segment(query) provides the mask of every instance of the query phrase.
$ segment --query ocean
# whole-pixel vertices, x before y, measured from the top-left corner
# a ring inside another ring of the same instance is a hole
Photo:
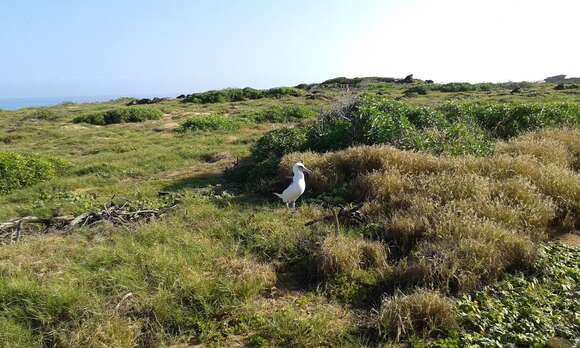
[[[87,96],[81,97],[77,96],[73,97],[67,96],[62,97],[41,97],[19,98],[0,98],[0,110],[15,110],[27,107],[40,107],[57,105],[66,102],[80,103],[93,102],[99,102],[111,100],[119,97],[116,96]]]

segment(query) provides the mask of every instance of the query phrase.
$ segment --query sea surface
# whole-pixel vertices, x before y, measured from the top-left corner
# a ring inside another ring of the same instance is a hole
[[[0,110],[15,110],[28,107],[40,107],[57,105],[62,103],[69,102],[77,103],[98,102],[106,101],[118,98],[115,96],[73,96],[75,97],[67,96],[61,97],[41,97],[19,98],[4,98],[0,97]]]

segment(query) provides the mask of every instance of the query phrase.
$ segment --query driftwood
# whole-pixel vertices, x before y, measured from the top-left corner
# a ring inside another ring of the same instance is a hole
[[[333,207],[329,209],[331,214],[318,219],[307,222],[304,226],[310,226],[320,222],[333,222],[335,225],[337,233],[338,233],[341,224],[346,225],[355,225],[360,224],[364,222],[364,218],[360,211],[363,204],[359,204],[352,207]]]
[[[25,225],[42,225],[40,233],[44,234],[54,232],[66,233],[75,228],[86,226],[91,226],[101,222],[108,221],[113,224],[127,224],[142,220],[148,222],[157,218],[161,217],[177,206],[177,202],[173,204],[161,209],[132,208],[126,203],[119,205],[110,202],[105,204],[101,210],[81,214],[77,216],[57,216],[49,218],[40,218],[33,216],[28,216],[8,221],[0,224],[0,241],[16,241],[20,239]]]

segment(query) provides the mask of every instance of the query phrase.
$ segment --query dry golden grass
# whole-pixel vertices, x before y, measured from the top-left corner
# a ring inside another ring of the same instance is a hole
[[[457,327],[453,305],[449,300],[435,292],[423,290],[419,290],[411,295],[399,295],[385,298],[380,310],[378,317],[378,326],[384,336],[394,338],[397,342],[403,337],[417,336],[422,337],[430,336],[439,333],[444,333]]]
[[[384,246],[380,243],[343,235],[330,235],[325,238],[314,256],[317,261],[317,270],[322,277],[331,277],[343,273],[350,273],[359,269],[378,268],[382,268],[386,266],[386,255]]]
[[[578,152],[577,130],[548,130],[535,135],[529,134],[498,145],[498,153],[488,158],[464,157],[438,157],[426,154],[398,150],[388,146],[360,146],[326,154],[300,153],[287,155],[282,160],[280,175],[285,177],[290,163],[300,159],[314,172],[307,178],[309,189],[317,193],[331,191],[339,187],[346,187],[348,198],[365,203],[362,210],[367,222],[390,249],[390,254],[404,261],[395,272],[410,279],[398,279],[398,283],[410,286],[421,284],[434,286],[446,293],[471,291],[491,282],[510,270],[530,267],[535,255],[534,243],[547,239],[552,230],[570,231],[580,227],[580,175],[575,171]],[[350,272],[361,264],[358,243],[345,237],[330,237],[322,244],[321,273]],[[419,276],[410,274],[404,270],[410,266],[423,269]]]

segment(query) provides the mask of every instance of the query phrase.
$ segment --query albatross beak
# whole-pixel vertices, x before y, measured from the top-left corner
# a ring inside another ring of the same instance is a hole
[[[303,165],[303,170],[310,174],[312,174],[312,171],[307,168],[304,166]]]

